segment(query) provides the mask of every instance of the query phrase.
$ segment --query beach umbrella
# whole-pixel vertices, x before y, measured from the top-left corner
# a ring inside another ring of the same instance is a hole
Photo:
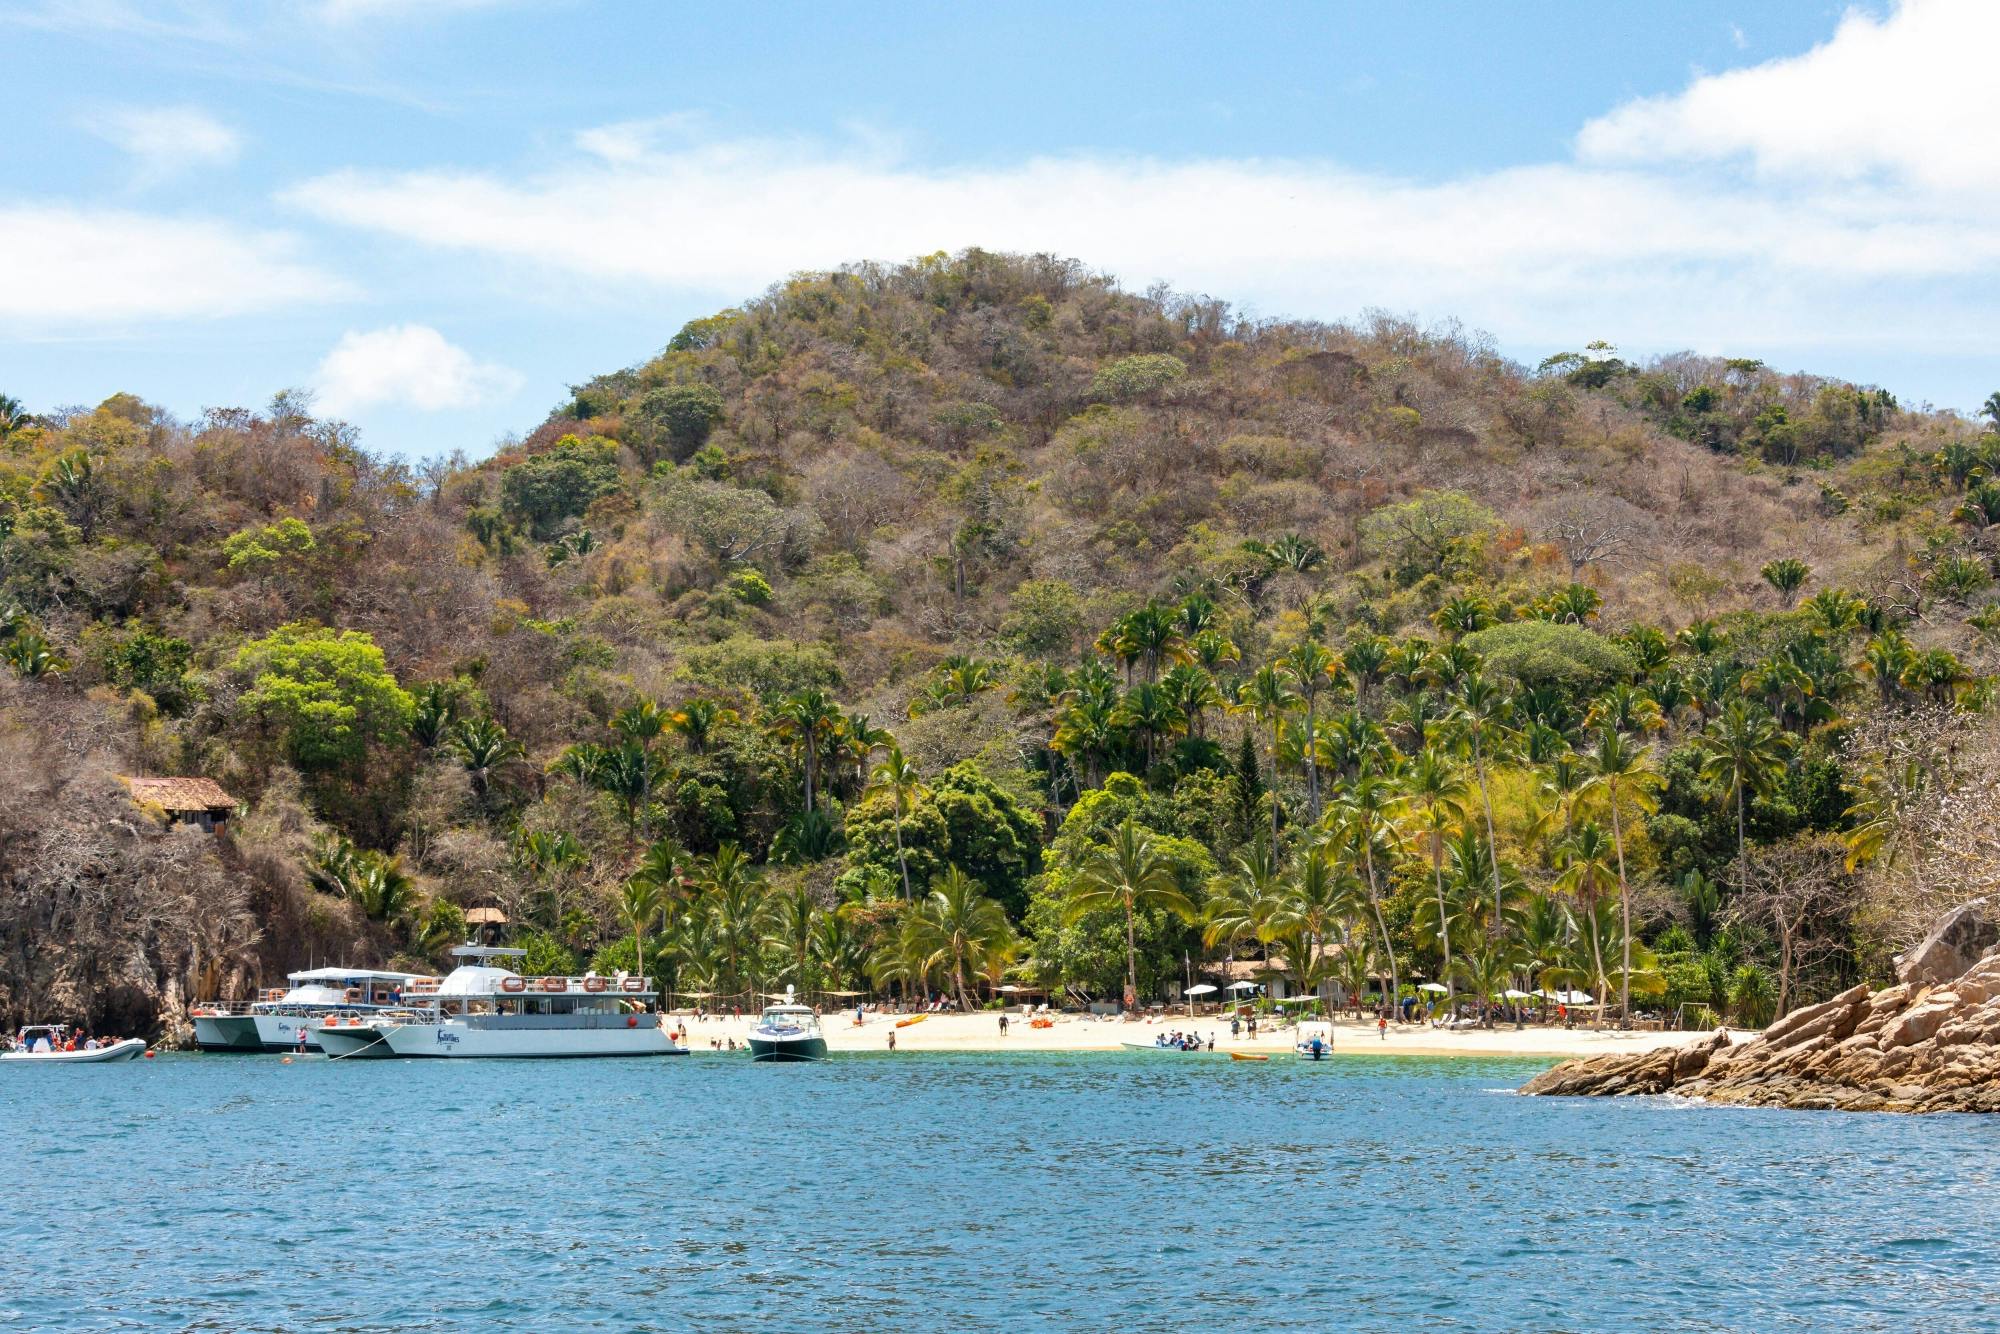
[[[1186,988],[1184,994],[1192,996],[1212,994],[1219,989],[1213,985],[1202,983]]]
[[[1244,979],[1230,984],[1225,989],[1229,991],[1238,991],[1255,990],[1259,984]]]
[[[1532,994],[1515,989],[1508,989],[1502,993],[1504,998],[1511,1001],[1519,1001],[1533,998]]]
[[[1418,986],[1417,990],[1429,993],[1444,994],[1449,990],[1446,986],[1433,982],[1426,982]]]

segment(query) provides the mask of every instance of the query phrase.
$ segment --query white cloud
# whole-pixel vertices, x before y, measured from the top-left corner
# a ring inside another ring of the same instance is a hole
[[[381,20],[408,20],[495,7],[510,0],[320,0],[316,13],[325,23],[340,24]]]
[[[1828,41],[1803,54],[1698,79],[1681,93],[1631,102],[1586,125],[1577,139],[1580,156],[1594,162],[1718,161],[1744,157],[1765,175],[1847,180],[1879,172],[1900,183],[1940,193],[2000,189],[2000,159],[1991,130],[2000,115],[2000,80],[1993,77],[1992,54],[2000,44],[2000,5],[1990,0],[1907,0],[1884,18],[1851,9]]]
[[[241,135],[206,112],[191,106],[113,108],[85,117],[84,127],[134,158],[140,183],[155,183],[196,167],[228,165],[239,157],[242,145]]]
[[[1884,21],[1853,15],[1815,52],[1693,82],[1681,96],[1631,103],[1584,128],[1575,158],[1426,182],[1362,173],[1326,161],[1065,156],[965,168],[911,162],[893,142],[861,134],[836,144],[718,138],[681,116],[608,125],[581,133],[568,160],[540,173],[446,170],[336,172],[297,185],[284,200],[317,217],[451,251],[594,279],[611,291],[642,285],[735,300],[789,271],[973,245],[1077,255],[1139,285],[1157,278],[1249,302],[1267,313],[1344,317],[1371,305],[1457,315],[1519,346],[1610,335],[1635,348],[1862,344],[1961,350],[1985,346],[2000,269],[2000,235],[1977,200],[1948,189],[1911,191],[1905,180],[2000,179],[2000,150],[1981,131],[1991,116],[1944,128],[1993,93],[1928,88],[1919,53],[1945,43],[1938,67],[1956,71],[1993,47],[1972,38],[2000,14],[1959,0],[1916,0]],[[1868,116],[1921,91],[1924,109],[1896,111],[1916,143],[1861,127]],[[1814,129],[1822,117],[1848,128],[1854,151]]]
[[[479,362],[432,327],[408,324],[367,331],[348,331],[322,361],[312,380],[320,408],[337,415],[382,405],[403,405],[426,411],[473,407],[514,394],[524,384],[521,375],[505,366]]]
[[[296,243],[285,234],[251,231],[211,219],[166,217],[129,211],[32,206],[0,207],[0,255],[6,256],[6,280],[0,283],[0,328],[32,333],[58,327],[168,318],[226,316],[348,296],[346,284],[297,257]]]

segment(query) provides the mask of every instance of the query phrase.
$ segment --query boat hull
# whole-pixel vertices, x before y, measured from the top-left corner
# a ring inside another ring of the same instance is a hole
[[[257,1026],[257,1016],[250,1014],[196,1015],[193,1020],[196,1045],[203,1052],[258,1053],[267,1050]]]
[[[824,1038],[819,1036],[780,1039],[760,1038],[754,1031],[748,1039],[753,1059],[759,1061],[784,1062],[803,1062],[825,1060],[829,1052]]]
[[[0,1054],[0,1062],[24,1064],[71,1064],[119,1062],[132,1060],[144,1053],[147,1045],[143,1040],[134,1038],[94,1050],[69,1052],[33,1052],[17,1051]]]
[[[628,1026],[617,1016],[589,1016],[590,1022],[525,1026],[482,1022],[480,1017],[394,1024],[327,1027],[316,1031],[323,1050],[332,1059],[553,1059],[686,1055],[688,1050],[674,1043],[657,1021]]]

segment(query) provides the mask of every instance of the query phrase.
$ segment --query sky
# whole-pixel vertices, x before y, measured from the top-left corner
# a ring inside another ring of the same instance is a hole
[[[1886,386],[1906,400],[1973,411],[2000,382],[1991,330],[2000,288],[2000,78],[2000,4],[1990,0],[1879,0],[1876,4],[1438,0],[1418,5],[1125,3],[661,5],[552,0],[0,0],[12,109],[0,160],[0,389],[39,411],[131,391],[186,416],[304,386],[376,450],[416,459],[462,449],[476,457],[537,423],[574,382],[648,358],[687,320],[751,298],[793,272],[967,247],[1065,253],[1140,289],[1156,282],[1225,299],[1253,316],[1350,320],[1373,308],[1481,331],[1524,362],[1603,338],[1632,358],[1692,348]]]

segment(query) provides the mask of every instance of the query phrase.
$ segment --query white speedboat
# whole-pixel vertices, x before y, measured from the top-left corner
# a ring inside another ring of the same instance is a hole
[[[403,1006],[368,1016],[333,1015],[314,1023],[313,1038],[329,1058],[525,1058],[686,1055],[667,1033],[667,1017],[653,1008],[658,993],[646,978],[637,976],[523,976],[494,961],[524,958],[525,950],[467,945],[452,950],[463,962],[440,982],[418,982],[405,991]]]
[[[197,1047],[206,1052],[293,1051],[302,1044],[314,1050],[313,1024],[329,1016],[363,1017],[402,1005],[405,993],[417,983],[437,981],[425,975],[351,968],[331,967],[289,973],[287,989],[265,989],[254,1002],[204,1002],[191,1010]]]
[[[132,1060],[146,1052],[147,1044],[143,1039],[131,1038],[71,1051],[64,1049],[71,1036],[66,1025],[34,1025],[21,1029],[12,1047],[0,1054],[0,1061],[28,1063],[95,1063]]]
[[[756,1061],[815,1061],[825,1059],[829,1051],[817,1015],[812,1008],[797,1003],[789,985],[782,1001],[766,1007],[748,1035],[748,1044]]]

